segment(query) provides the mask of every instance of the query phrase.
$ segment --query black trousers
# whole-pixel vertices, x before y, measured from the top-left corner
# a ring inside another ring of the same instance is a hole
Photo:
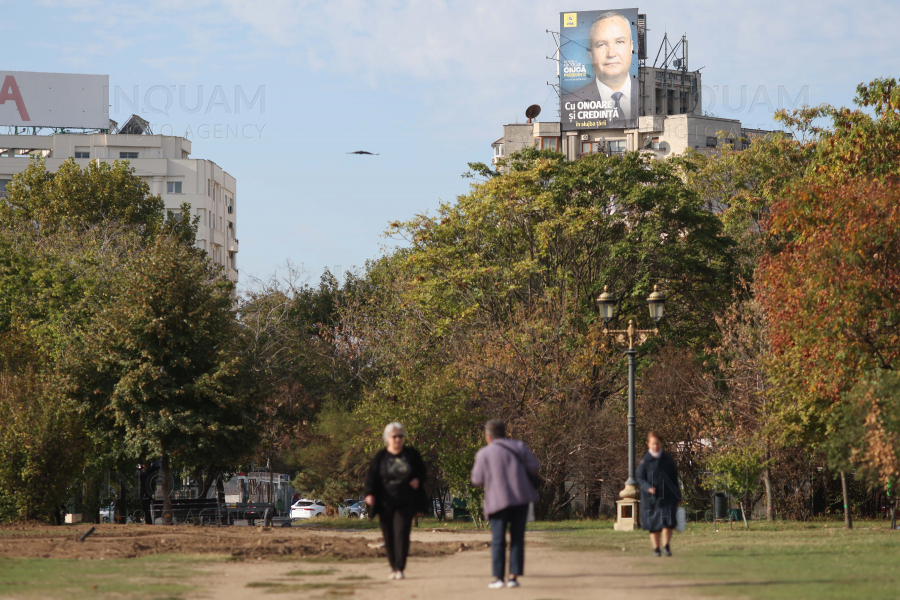
[[[514,576],[521,576],[524,572],[524,559],[525,533],[529,504],[508,507],[490,515],[489,520],[492,533],[492,573],[495,578],[502,579],[505,574],[506,532],[508,524],[510,531],[510,564],[509,575]]]
[[[384,539],[386,553],[391,567],[396,571],[401,571],[405,569],[410,543],[411,522],[415,515],[414,507],[410,505],[395,507],[384,504],[381,508],[379,517]]]

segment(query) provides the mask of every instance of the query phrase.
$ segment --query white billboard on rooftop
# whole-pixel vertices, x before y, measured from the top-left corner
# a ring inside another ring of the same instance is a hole
[[[109,127],[109,75],[101,75],[0,71],[0,126],[105,129]]]

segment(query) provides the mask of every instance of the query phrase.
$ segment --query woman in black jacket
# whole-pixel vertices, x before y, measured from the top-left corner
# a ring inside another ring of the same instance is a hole
[[[655,556],[661,556],[660,544],[661,540],[666,556],[671,556],[669,545],[672,534],[677,523],[677,507],[682,498],[676,466],[671,456],[662,450],[662,441],[656,433],[650,432],[648,436],[648,451],[637,467],[636,478],[641,488],[641,523],[643,529],[650,532],[650,537]]]
[[[369,518],[378,515],[384,538],[386,553],[392,569],[390,579],[403,579],[408,552],[412,520],[417,512],[426,510],[427,502],[424,485],[426,477],[425,466],[420,454],[414,448],[404,445],[405,431],[401,423],[396,422],[386,425],[383,436],[386,448],[375,454],[370,464],[365,485],[365,502],[370,507]]]

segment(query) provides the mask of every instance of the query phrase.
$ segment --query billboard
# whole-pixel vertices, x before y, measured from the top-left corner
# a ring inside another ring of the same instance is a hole
[[[637,126],[639,99],[638,72],[638,8],[591,11],[569,12],[560,13],[560,104],[561,126],[564,131],[595,129],[632,128]]]
[[[109,76],[76,74],[0,71],[0,125],[11,126],[104,129],[109,128]]]

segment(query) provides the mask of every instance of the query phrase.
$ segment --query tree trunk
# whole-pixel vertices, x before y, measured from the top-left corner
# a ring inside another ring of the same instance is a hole
[[[768,467],[763,470],[764,483],[766,496],[766,512],[767,520],[771,522],[775,520],[774,501],[774,492],[771,479],[771,469]]]
[[[169,456],[164,450],[161,460],[161,471],[160,469],[163,500],[163,525],[174,524],[172,509],[170,477]]]
[[[198,494],[198,498],[207,498],[209,491],[212,486],[218,479],[219,471],[214,465],[210,465],[206,473],[205,479],[199,479],[202,483],[202,488]]]
[[[896,530],[896,517],[898,506],[900,503],[900,496],[894,500],[892,508],[891,518],[890,525],[891,530]]]
[[[848,529],[852,529],[852,519],[850,511],[848,486],[845,472],[842,469],[840,472],[841,478],[843,502],[845,519],[845,527]]]
[[[745,529],[749,529],[749,526],[747,520],[746,513],[743,500],[741,500],[740,502],[739,500],[739,505],[741,512],[742,517],[745,527]]]

